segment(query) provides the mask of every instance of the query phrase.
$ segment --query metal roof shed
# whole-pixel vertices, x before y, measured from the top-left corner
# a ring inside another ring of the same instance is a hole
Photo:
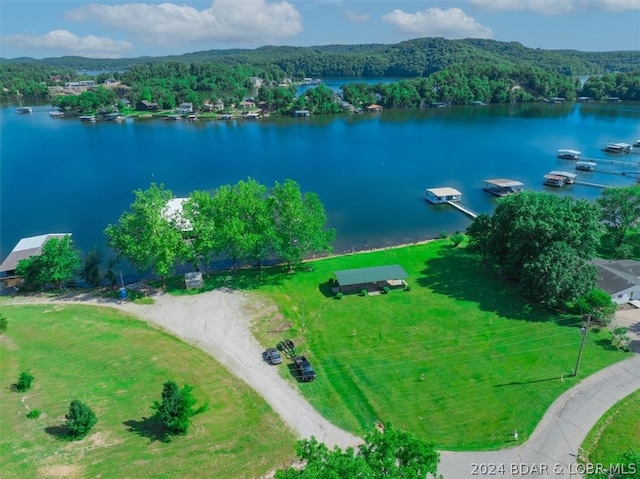
[[[358,291],[363,288],[369,289],[373,287],[381,288],[378,283],[384,283],[382,286],[400,284],[404,285],[404,281],[408,276],[405,270],[399,265],[387,265],[381,266],[335,271],[334,274],[337,280],[340,291]]]

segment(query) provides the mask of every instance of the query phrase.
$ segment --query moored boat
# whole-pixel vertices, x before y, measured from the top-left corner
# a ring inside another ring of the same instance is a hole
[[[49,112],[49,116],[52,118],[60,118],[64,117],[64,112],[54,110]]]
[[[20,107],[16,109],[16,113],[19,114],[27,114],[32,113],[32,108],[30,107]]]
[[[83,115],[79,117],[79,120],[83,122],[96,122],[96,118],[95,115]]]
[[[548,186],[560,187],[574,183],[577,176],[576,174],[563,171],[552,171],[544,176],[544,184]]]
[[[609,153],[619,154],[620,153],[628,153],[631,151],[632,145],[627,143],[617,142],[619,143],[608,143],[603,146],[602,151]]]

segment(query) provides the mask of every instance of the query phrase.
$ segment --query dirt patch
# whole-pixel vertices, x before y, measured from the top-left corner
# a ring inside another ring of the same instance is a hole
[[[81,477],[80,470],[77,466],[73,465],[53,465],[39,468],[39,477],[54,478],[77,478]]]

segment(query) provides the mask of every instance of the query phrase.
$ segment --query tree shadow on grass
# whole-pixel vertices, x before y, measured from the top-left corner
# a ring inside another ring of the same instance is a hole
[[[168,429],[164,425],[163,423],[154,416],[149,417],[143,417],[140,421],[130,420],[123,422],[128,431],[149,439],[150,443],[158,441],[160,442],[167,443],[171,441]]]
[[[58,425],[56,426],[49,426],[44,428],[45,432],[50,435],[60,440],[68,440],[68,430],[66,426],[62,425]]]
[[[546,310],[535,307],[525,301],[515,286],[500,278],[494,267],[482,263],[480,256],[470,253],[463,249],[458,249],[451,246],[441,248],[438,256],[427,260],[420,276],[416,281],[419,286],[426,287],[436,293],[448,296],[457,300],[476,303],[481,310],[491,312],[501,317],[535,322],[548,320],[551,314]],[[559,319],[563,324],[567,323],[567,319]],[[571,323],[576,321],[572,318]]]

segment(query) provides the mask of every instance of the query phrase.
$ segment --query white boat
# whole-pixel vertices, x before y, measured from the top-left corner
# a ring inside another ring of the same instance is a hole
[[[64,117],[64,112],[58,111],[51,111],[50,110],[49,115],[51,118],[60,118]]]
[[[577,161],[575,167],[576,170],[588,171],[592,172],[596,170],[595,169],[597,165],[598,164],[594,162],[582,161]]]
[[[83,122],[96,122],[96,118],[95,115],[83,115],[79,117],[79,120]]]
[[[634,148],[640,148],[640,139],[637,139],[633,145]]]
[[[557,153],[558,158],[565,159],[574,160],[578,160],[581,154],[581,152],[576,150],[570,149],[559,149]]]
[[[16,113],[19,114],[28,114],[32,113],[32,108],[30,107],[20,107],[16,109]]]

